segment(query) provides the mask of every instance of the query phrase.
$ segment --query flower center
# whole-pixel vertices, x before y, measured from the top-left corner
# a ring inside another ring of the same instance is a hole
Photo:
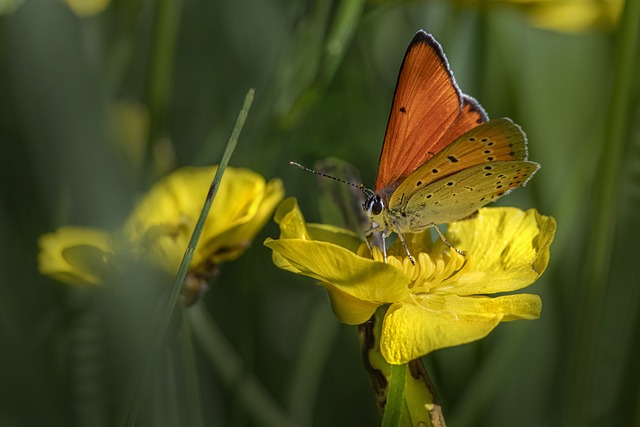
[[[438,254],[433,254],[422,252],[415,255],[416,261],[414,266],[407,256],[403,257],[389,256],[386,261],[392,265],[403,270],[406,275],[411,278],[411,282],[409,286],[413,295],[427,294],[432,292],[434,288],[446,288],[448,282],[454,281],[466,268],[468,264],[466,257],[459,254],[453,248],[446,252]]]

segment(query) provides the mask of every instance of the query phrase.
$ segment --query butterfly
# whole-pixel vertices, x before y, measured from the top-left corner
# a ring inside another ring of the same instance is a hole
[[[523,186],[539,168],[539,164],[527,160],[527,139],[522,129],[508,118],[489,119],[485,111],[475,99],[462,93],[457,84],[441,46],[429,33],[419,30],[408,46],[400,70],[380,158],[374,193],[370,193],[363,205],[371,220],[372,226],[365,234],[369,236],[375,232],[382,232],[383,250],[386,259],[385,239],[391,231],[397,234],[412,262],[415,263],[406,244],[404,233],[416,233],[433,226],[442,239],[448,243],[436,225],[463,219],[471,215],[481,207],[501,197],[514,188]]]
[[[420,29],[410,42],[401,65],[381,154],[374,191],[358,186],[367,196],[363,206],[371,221],[371,226],[365,233],[367,239],[377,232],[381,233],[383,254],[386,261],[386,239],[393,231],[397,234],[411,262],[415,264],[403,234],[420,232],[433,226],[445,243],[452,247],[436,225],[463,219],[473,214],[481,207],[505,195],[514,188],[524,186],[539,168],[539,164],[527,160],[527,139],[522,129],[508,118],[489,119],[485,111],[475,99],[462,93],[455,80],[447,59],[439,43],[429,34]],[[311,172],[315,172],[291,162],[295,165]]]

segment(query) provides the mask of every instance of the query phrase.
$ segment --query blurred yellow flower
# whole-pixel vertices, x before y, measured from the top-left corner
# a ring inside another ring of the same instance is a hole
[[[4,15],[8,15],[16,11],[24,2],[24,0],[0,0],[0,16]]]
[[[164,270],[172,276],[176,273],[203,205],[204,199],[218,167],[186,167],[175,171],[156,183],[137,205],[122,229],[113,234],[102,230],[74,227],[61,227],[55,232],[40,236],[38,263],[40,272],[68,284],[96,285],[102,283],[106,272],[115,269],[118,255],[144,260]],[[270,217],[277,204],[284,197],[284,190],[281,180],[275,179],[268,182],[260,175],[250,170],[228,167],[221,182],[209,217],[206,222],[187,277],[187,286],[202,282],[215,268],[217,264],[238,258]]]
[[[492,297],[487,295],[516,291],[533,283],[544,272],[549,260],[549,250],[555,231],[555,219],[538,214],[535,210],[522,211],[514,208],[482,208],[476,218],[450,224],[445,237],[456,247],[466,252],[464,258],[439,240],[433,243],[429,232],[406,236],[410,251],[417,259],[413,266],[400,244],[390,247],[387,263],[383,263],[381,251],[373,247],[373,260],[366,246],[355,234],[336,227],[306,223],[294,198],[282,202],[276,212],[275,219],[281,230],[280,239],[267,239],[264,244],[272,249],[274,263],[280,268],[317,279],[329,294],[335,315],[344,323],[359,324],[368,320],[380,305],[389,305],[382,327],[380,350],[390,364],[403,364],[437,349],[462,344],[483,338],[501,322],[522,319],[537,319],[541,311],[541,300],[537,295],[515,294]]]
[[[38,264],[39,272],[62,282],[75,285],[96,285],[101,283],[101,278],[114,253],[111,237],[106,231],[90,228],[66,226],[58,228],[54,233],[45,234],[40,236],[38,242],[40,249],[38,256]]]
[[[77,16],[82,18],[85,17],[89,17],[97,15],[104,11],[110,4],[110,0],[64,0],[64,1],[74,13]]]
[[[125,238],[145,251],[145,255],[173,274],[177,271],[204,202],[204,196],[218,167],[185,167],[169,175],[155,184],[136,206],[123,229]],[[282,180],[276,179],[266,182],[264,178],[251,170],[227,167],[212,207],[211,217],[206,222],[192,262],[191,271],[201,273],[210,270],[211,266],[238,258],[250,244],[251,240],[269,219],[273,211],[284,195]]]
[[[593,29],[604,30],[610,30],[616,27],[624,5],[624,0],[453,0],[453,2],[463,7],[488,7],[511,6],[522,10],[529,18],[534,26],[562,32],[581,32]]]

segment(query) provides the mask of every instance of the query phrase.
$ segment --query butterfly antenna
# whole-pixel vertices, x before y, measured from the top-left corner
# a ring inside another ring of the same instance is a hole
[[[339,182],[346,184],[358,189],[364,193],[370,196],[375,194],[373,191],[365,187],[361,183],[360,185],[356,184],[350,182],[330,175],[310,169],[298,163],[291,161],[289,165],[295,166],[305,171],[309,172],[313,174],[332,179]]]

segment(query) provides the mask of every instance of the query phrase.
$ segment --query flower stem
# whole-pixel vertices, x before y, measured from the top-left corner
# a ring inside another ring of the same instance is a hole
[[[413,426],[418,425],[429,427],[445,427],[446,423],[440,406],[437,399],[435,389],[420,358],[412,360],[407,364],[399,365],[391,365],[383,357],[380,350],[380,338],[387,307],[381,305],[369,321],[361,325],[359,329],[361,346],[365,368],[370,376],[377,405],[383,415],[382,426],[388,426],[409,425]]]
[[[225,387],[235,392],[241,406],[254,421],[256,425],[268,427],[284,427],[293,425],[278,403],[257,379],[251,374],[247,372],[240,358],[217,325],[205,309],[201,302],[190,308],[187,313],[193,329],[195,339],[200,345],[205,354],[207,360],[219,376]]]
[[[187,404],[189,405],[189,425],[196,427],[203,427],[202,411],[199,390],[198,386],[197,369],[193,344],[191,327],[188,316],[182,312],[182,332],[180,342],[182,363],[184,367],[186,387]]]
[[[400,425],[400,418],[402,411],[402,407],[404,403],[404,393],[406,380],[407,364],[401,365],[391,365],[390,376],[384,413],[382,421],[382,427],[392,427]]]

